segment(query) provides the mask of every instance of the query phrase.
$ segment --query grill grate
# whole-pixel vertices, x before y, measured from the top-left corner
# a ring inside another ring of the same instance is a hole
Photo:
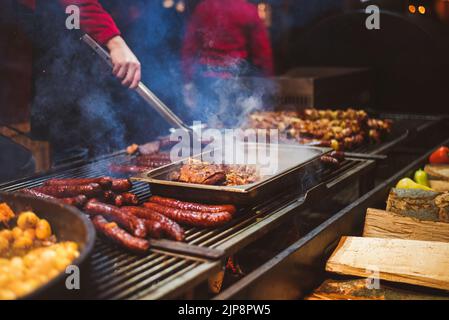
[[[202,281],[211,272],[219,268],[220,263],[153,250],[147,256],[138,256],[128,253],[116,246],[99,237],[90,261],[90,288],[86,294],[88,298],[111,299],[161,298],[174,293],[179,294],[188,289],[184,283]],[[274,212],[279,211],[298,199],[290,193],[271,199],[251,209],[240,213],[240,217],[236,219],[226,226],[211,230],[192,228],[186,230],[186,242],[191,245],[214,248],[224,248],[229,255],[239,248],[233,238],[240,232],[256,224]],[[109,175],[107,167],[110,162],[125,162],[130,160],[130,156],[123,154],[118,155],[90,163],[61,170],[31,178],[0,185],[0,190],[9,192],[13,192],[25,188],[37,187],[49,178],[63,178],[92,177]],[[319,173],[327,180],[333,179],[357,165],[357,161],[346,161],[337,171],[323,171]],[[150,190],[148,184],[141,182],[135,182],[132,191],[138,195],[141,201],[145,201],[150,195]]]
[[[179,296],[191,287],[206,279],[209,274],[219,270],[221,262],[213,262],[196,258],[178,255],[163,251],[151,250],[146,256],[138,256],[130,254],[99,237],[90,261],[90,287],[84,295],[88,298],[115,299],[153,299]],[[228,254],[234,253],[247,244],[263,235],[262,228],[265,232],[275,227],[275,221],[280,222],[282,217],[292,212],[300,206],[304,199],[300,195],[284,194],[275,197],[253,208],[240,212],[239,217],[226,226],[211,230],[192,228],[186,230],[186,240],[188,244],[197,246],[222,249]],[[0,185],[0,190],[9,192],[13,192],[25,188],[32,188],[40,185],[45,181],[52,178],[63,178],[92,177],[108,175],[108,164],[112,162],[127,162],[132,158],[122,152],[93,160],[87,163],[82,162],[55,169],[50,172]],[[363,172],[361,163],[365,164],[365,169],[371,161],[345,161],[338,170],[331,171],[319,170],[320,181],[337,181],[343,177],[358,175]],[[405,139],[403,133],[384,144],[373,146],[367,146],[354,151],[371,153],[382,152]],[[133,192],[137,194],[141,201],[145,201],[150,195],[150,190],[148,184],[141,182],[134,182]],[[317,181],[302,181],[304,191],[316,185]]]

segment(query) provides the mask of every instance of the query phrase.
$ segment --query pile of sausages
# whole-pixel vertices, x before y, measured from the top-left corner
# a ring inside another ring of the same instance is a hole
[[[85,206],[84,210],[90,217],[97,231],[101,233],[114,242],[127,249],[137,253],[144,253],[151,247],[148,238],[153,238],[157,239],[166,237],[176,241],[183,241],[185,237],[184,229],[177,223],[161,214],[136,206],[125,206],[121,208],[100,202],[92,198]]]
[[[145,239],[149,237],[157,239],[163,237],[178,241],[184,241],[185,237],[185,232],[181,225],[201,227],[218,227],[230,221],[237,210],[233,205],[206,205],[180,201],[175,199],[153,196],[142,206],[125,206],[120,208],[94,200],[90,200],[83,209],[90,215],[97,230],[102,233],[115,242],[126,248],[135,252],[140,253],[147,251],[151,244]]]
[[[51,179],[44,182],[42,186],[31,189],[24,189],[19,192],[39,198],[45,199],[56,200],[62,203],[82,208],[86,204],[89,199],[96,199],[120,207],[126,205],[138,205],[139,201],[138,197],[130,191],[133,185],[129,179],[116,179],[108,177],[100,177],[96,178],[55,179]]]
[[[160,152],[147,155],[140,155],[134,158],[128,163],[120,163],[122,164],[113,163],[109,165],[109,171],[114,174],[136,174],[151,170],[171,163],[170,158],[170,154],[167,152]]]
[[[133,188],[130,179],[118,179],[107,177],[98,178],[62,179],[55,179],[47,180],[42,186],[31,189],[24,189],[19,192],[39,198],[55,200],[65,204],[76,206],[89,215],[97,231],[121,246],[136,253],[146,253],[150,247],[149,238],[159,239],[163,237],[178,241],[185,241],[185,231],[180,225],[209,228],[221,226],[231,220],[237,211],[233,205],[207,205],[181,201],[174,199],[157,196],[152,196],[143,206],[139,206],[139,198],[129,191]]]
[[[157,196],[152,196],[148,202],[144,203],[144,207],[151,210],[151,211],[160,213],[175,221],[184,225],[207,228],[218,227],[223,225],[232,220],[232,219],[236,212],[236,209],[234,205],[208,205],[181,201],[174,199]]]

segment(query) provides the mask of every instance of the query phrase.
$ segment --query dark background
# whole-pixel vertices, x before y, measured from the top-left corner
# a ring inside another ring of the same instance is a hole
[[[293,68],[304,66],[341,66],[370,67],[373,71],[376,87],[373,103],[374,107],[411,112],[432,113],[447,113],[448,59],[448,23],[443,21],[449,16],[449,9],[440,7],[436,13],[437,1],[406,1],[398,0],[365,2],[346,0],[269,0],[272,10],[272,22],[269,29],[275,57],[276,74],[280,75]],[[185,1],[185,11],[179,12],[176,8],[177,0],[172,8],[164,8],[161,0],[110,0],[101,2],[114,17],[126,40],[143,63],[143,80],[172,107],[182,114],[182,83],[179,65],[179,50],[181,46],[185,25],[198,0]],[[0,118],[2,122],[25,122],[29,115],[31,52],[30,44],[17,24],[13,0],[3,0],[0,15]],[[362,11],[369,3],[376,3],[382,9],[381,30],[372,31],[363,27],[367,15]],[[426,15],[409,14],[408,9],[409,4],[426,6]],[[147,111],[148,123],[163,126],[151,113]]]

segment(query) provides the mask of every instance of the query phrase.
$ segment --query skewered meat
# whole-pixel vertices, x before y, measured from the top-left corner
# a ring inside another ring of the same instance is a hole
[[[281,134],[281,139],[293,139],[302,144],[311,144],[331,147],[335,149],[350,149],[356,147],[368,140],[375,142],[379,142],[383,137],[391,131],[392,121],[388,120],[373,119],[369,118],[366,112],[351,109],[343,110],[325,110],[307,109],[302,112],[291,112],[287,111],[277,112],[258,112],[251,114],[245,127],[249,128],[272,129],[278,129]]]

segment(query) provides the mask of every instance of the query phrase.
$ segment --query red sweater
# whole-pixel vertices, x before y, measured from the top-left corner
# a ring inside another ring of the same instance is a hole
[[[82,30],[92,36],[97,41],[102,44],[106,44],[107,41],[120,34],[120,32],[112,18],[104,9],[98,1],[99,0],[58,0],[64,12],[66,7],[70,5],[77,5],[80,9],[80,26]],[[36,5],[36,0],[17,0],[21,3],[34,10]]]
[[[257,67],[267,76],[272,75],[273,69],[272,51],[267,30],[263,22],[258,15],[257,7],[244,0],[203,0],[196,8],[188,24],[182,51],[182,67],[186,82],[191,82],[196,66],[201,65],[216,67],[232,68],[238,60],[247,60]],[[213,76],[226,77],[226,74],[209,74]]]

